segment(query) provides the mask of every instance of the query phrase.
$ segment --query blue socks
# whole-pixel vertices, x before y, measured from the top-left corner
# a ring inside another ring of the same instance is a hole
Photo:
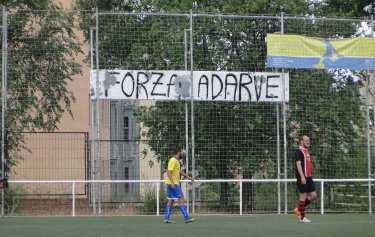
[[[170,220],[170,216],[172,212],[173,208],[171,205],[166,205],[166,209],[165,220]]]
[[[173,210],[173,206],[171,205],[166,205],[166,209],[165,220],[168,220],[169,222],[171,214]],[[187,211],[187,207],[184,205],[183,205],[179,206],[179,207],[183,215],[185,220],[189,220],[189,216]]]
[[[183,215],[185,220],[189,220],[189,216],[187,211],[187,207],[184,205],[183,205],[179,206],[179,207]]]

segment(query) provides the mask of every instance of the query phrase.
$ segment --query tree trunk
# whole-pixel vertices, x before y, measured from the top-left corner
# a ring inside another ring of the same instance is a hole
[[[220,210],[224,210],[228,207],[229,201],[229,184],[227,183],[221,183],[220,196]]]
[[[242,188],[242,192],[243,208],[243,212],[246,213],[251,213],[253,209],[253,185],[255,184],[248,182],[244,182]]]

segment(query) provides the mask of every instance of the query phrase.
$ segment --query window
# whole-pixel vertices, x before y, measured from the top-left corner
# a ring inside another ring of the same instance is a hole
[[[125,116],[124,119],[124,140],[128,140],[130,139],[129,132],[129,117]]]

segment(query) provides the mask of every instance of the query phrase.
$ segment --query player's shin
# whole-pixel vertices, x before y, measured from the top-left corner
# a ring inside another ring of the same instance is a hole
[[[187,207],[184,205],[180,205],[179,207],[183,215],[185,220],[188,220],[189,218],[187,210]]]
[[[168,221],[170,220],[170,216],[173,210],[173,209],[172,205],[167,204],[166,209],[165,220],[169,220]]]

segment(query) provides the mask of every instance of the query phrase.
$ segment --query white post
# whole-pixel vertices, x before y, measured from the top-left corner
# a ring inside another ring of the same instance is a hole
[[[8,29],[7,27],[8,21],[7,19],[8,17],[5,5],[2,12],[2,51],[2,81],[1,96],[2,102],[1,100],[2,105],[1,114],[2,112],[1,121],[1,174],[2,178],[6,178],[6,171],[5,167],[7,158],[5,152],[6,146],[5,148],[6,134],[6,128],[5,123],[6,125],[7,105],[7,88],[8,66],[8,61],[7,63],[8,58],[7,54],[8,50],[7,45],[8,47]],[[1,189],[1,216],[4,216],[5,212],[5,196],[4,189]]]
[[[102,160],[101,139],[101,109],[100,111],[101,105],[99,99],[100,90],[99,87],[99,13],[97,8],[96,10],[96,20],[95,43],[96,43],[95,47],[96,59],[96,98],[97,130],[97,159],[99,163],[97,173],[98,171],[98,179],[102,181]],[[102,185],[103,187],[102,182],[97,183],[99,187],[98,194],[98,212],[100,216],[101,211]]]
[[[284,142],[283,140],[284,150],[284,172],[283,170],[284,179],[286,180],[288,176],[287,175],[287,131],[286,126],[287,128],[286,118],[287,120],[286,111],[287,105],[285,99],[285,84],[284,69],[282,69],[282,76],[283,96],[283,100],[282,104],[283,112],[283,136]],[[284,211],[286,215],[288,211],[288,191],[287,182],[285,182],[284,193]],[[284,34],[284,14],[285,13],[281,12],[281,34]]]
[[[186,143],[185,147],[186,153],[185,152],[186,158],[186,162],[185,166],[187,175],[189,172],[189,138],[188,136],[189,132],[188,109],[188,102],[185,98],[185,137]],[[187,32],[189,32],[189,29],[185,29],[184,32],[184,55],[185,71],[189,70],[188,69],[188,63],[187,58],[188,57],[187,50],[188,50],[187,45]],[[189,212],[189,201],[190,203],[189,196],[189,183],[187,183],[186,186],[186,203],[188,214]]]
[[[368,135],[369,150],[368,161],[368,178],[370,179],[372,178],[371,165],[372,167],[371,160],[371,147],[370,132]],[[372,214],[372,192],[371,181],[369,181],[368,184],[368,200],[369,210],[369,214]],[[373,36],[374,26],[374,19],[372,15],[371,17],[371,37]],[[369,70],[367,70],[368,80],[367,78],[368,82],[367,84],[371,83],[370,79],[371,77]],[[374,92],[375,88],[375,82],[373,81],[371,85],[372,85],[372,88],[371,88]],[[374,94],[373,96],[373,100],[372,102],[374,103]],[[370,122],[370,118],[369,117],[368,122]],[[369,109],[370,104],[367,106]],[[369,123],[368,125],[368,126],[370,130]],[[374,104],[373,104],[374,108],[375,106]],[[374,112],[374,116],[375,118],[375,114]],[[375,79],[375,77],[372,78]],[[368,97],[367,100],[369,99]]]
[[[370,107],[369,96],[366,97],[367,101],[368,121],[367,119],[368,125],[367,123],[368,132],[367,136],[368,142],[368,178],[371,179],[371,147],[370,128],[370,115],[369,111]],[[369,180],[368,185],[368,208],[369,214],[372,214],[372,206],[371,183]],[[367,85],[368,87],[371,82],[370,81],[370,74],[368,69],[367,71]],[[367,88],[368,90],[370,89],[368,88]],[[368,91],[367,94],[368,96]],[[372,86],[374,86],[373,84]]]
[[[277,119],[276,117],[277,129],[277,169],[277,178],[279,181],[277,184],[277,192],[278,214],[281,214],[281,185],[280,180],[281,176],[280,175],[281,171],[280,162],[280,124],[280,111],[279,104],[276,104],[276,113]]]
[[[159,216],[160,214],[160,207],[159,203],[160,197],[160,184],[161,183],[157,182],[156,195],[156,199],[157,211],[156,215]]]
[[[75,214],[75,181],[73,181],[72,184],[72,215],[74,218]]]
[[[239,206],[240,210],[240,215],[244,214],[242,212],[243,207],[242,209],[242,198],[243,198],[242,194],[242,190],[243,184],[242,186],[243,183],[241,179],[240,182],[240,198],[239,203],[240,201],[240,208]]]
[[[194,128],[195,130],[194,121],[194,99],[193,101],[194,93],[194,86],[191,86],[191,138],[191,153],[192,165],[191,170],[192,174],[192,178],[195,179],[195,135]],[[190,75],[191,85],[194,85],[193,70],[194,70],[193,65],[193,12],[191,8],[190,11]],[[195,214],[195,182],[192,182],[192,213]]]
[[[321,214],[324,214],[324,181],[321,181],[321,196],[320,194],[321,201],[321,205],[320,203],[321,207]]]
[[[91,180],[95,180],[95,159],[96,153],[95,155],[94,136],[95,131],[94,126],[94,121],[95,117],[94,115],[95,111],[93,101],[90,96],[89,100],[90,108],[90,136],[89,136],[91,148]],[[90,76],[91,78],[91,73],[94,69],[94,54],[93,43],[94,45],[93,33],[96,28],[90,28]],[[90,193],[92,200],[91,198],[93,205],[93,214],[96,215],[96,196],[95,194],[96,190],[95,185],[97,185],[93,182],[89,184],[90,188]]]

